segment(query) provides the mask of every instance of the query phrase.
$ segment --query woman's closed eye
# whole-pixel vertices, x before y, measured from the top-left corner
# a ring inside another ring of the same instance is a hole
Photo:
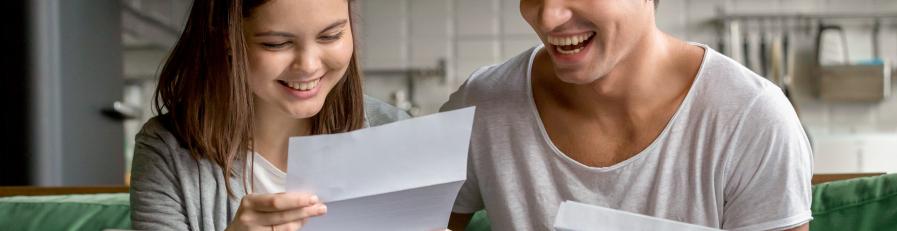
[[[287,42],[277,43],[261,43],[262,46],[268,49],[278,49],[287,47],[293,43],[288,41]]]
[[[341,30],[340,32],[334,34],[328,35],[324,35],[319,37],[319,41],[320,40],[323,42],[331,42],[339,40],[343,35],[344,34]]]

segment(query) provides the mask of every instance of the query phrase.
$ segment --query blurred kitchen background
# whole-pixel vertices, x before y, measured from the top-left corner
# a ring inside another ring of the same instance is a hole
[[[1,44],[8,53],[2,57],[7,76],[0,87],[8,113],[2,113],[2,146],[7,149],[4,161],[0,161],[0,185],[70,186],[75,185],[122,185],[127,177],[134,136],[146,120],[153,116],[150,105],[157,75],[168,52],[177,39],[191,5],[191,0],[33,0],[2,3],[14,12],[3,16],[9,26]],[[661,0],[656,20],[661,29],[686,40],[707,44],[741,62],[782,87],[790,96],[813,143],[817,173],[897,172],[897,102],[891,68],[897,60],[897,0]],[[361,4],[360,41],[366,93],[410,111],[415,116],[435,113],[448,96],[478,67],[501,62],[539,43],[535,35],[519,14],[518,0],[357,0]]]

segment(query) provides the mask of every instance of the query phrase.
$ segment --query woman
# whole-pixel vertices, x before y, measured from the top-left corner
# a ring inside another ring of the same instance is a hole
[[[380,102],[365,99],[361,89],[362,81],[356,59],[352,22],[352,0],[196,0],[193,4],[185,29],[162,70],[156,94],[156,109],[161,115],[149,121],[138,135],[132,171],[131,201],[133,228],[148,230],[297,230],[310,218],[326,213],[326,207],[314,195],[299,193],[283,193],[287,157],[288,137],[345,132],[407,118],[407,114]]]

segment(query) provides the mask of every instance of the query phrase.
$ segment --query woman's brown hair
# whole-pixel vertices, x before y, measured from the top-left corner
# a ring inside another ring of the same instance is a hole
[[[182,146],[189,150],[192,156],[197,159],[204,158],[218,165],[222,170],[226,181],[225,185],[229,195],[234,196],[229,180],[235,172],[234,164],[244,160],[252,148],[253,94],[249,86],[247,47],[243,29],[244,19],[252,16],[252,11],[268,0],[194,0],[185,28],[162,68],[155,94],[155,108],[157,113],[162,114],[163,122],[178,139]],[[328,94],[320,112],[312,118],[311,134],[325,134],[345,132],[363,127],[364,119],[362,79],[356,56],[357,52],[353,51],[350,63],[345,75]],[[354,1],[349,0],[350,23],[354,23]],[[241,174],[245,193],[246,189],[246,174]]]

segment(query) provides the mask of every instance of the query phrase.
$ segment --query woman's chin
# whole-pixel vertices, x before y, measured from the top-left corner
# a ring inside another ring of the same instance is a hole
[[[308,101],[290,102],[282,102],[281,107],[281,111],[287,114],[290,118],[297,119],[305,119],[310,118],[318,114],[322,109],[324,103],[322,99],[321,102],[317,102],[317,100],[306,100]]]
[[[321,110],[321,107],[316,107],[312,108],[291,108],[288,112],[290,117],[294,119],[307,119],[313,117],[318,114]]]

